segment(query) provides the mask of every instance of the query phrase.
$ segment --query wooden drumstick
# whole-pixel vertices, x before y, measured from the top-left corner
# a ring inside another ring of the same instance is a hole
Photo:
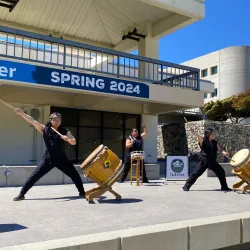
[[[1,102],[7,106],[12,109],[16,109],[15,108],[1,99],[0,98],[0,102]]]
[[[227,156],[224,157],[226,157],[233,162],[236,162],[233,160],[231,160],[233,159]]]
[[[52,131],[53,129],[54,131],[55,132],[60,136],[62,137],[62,133],[61,135],[60,132],[59,132],[55,129],[52,127],[51,126]]]
[[[15,110],[15,108],[1,99],[0,98],[0,102],[1,102],[10,108]],[[57,130],[52,127],[50,128],[55,131],[59,136],[62,136],[62,134],[57,131]]]
[[[236,161],[232,160],[233,159],[227,156],[226,157],[233,162],[234,162]],[[228,154],[228,146],[226,144],[226,151]]]

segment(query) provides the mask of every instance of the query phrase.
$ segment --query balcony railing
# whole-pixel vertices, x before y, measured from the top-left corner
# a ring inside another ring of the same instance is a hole
[[[199,108],[196,108],[183,110],[181,111],[177,111],[177,114],[182,115],[188,115],[199,116],[204,120],[208,119],[207,118],[203,110],[203,107]]]
[[[201,112],[200,108],[195,108],[193,109],[188,109],[181,111],[177,111],[178,113],[189,114],[200,114]]]
[[[118,78],[132,79],[136,81],[146,82],[180,88],[196,90],[200,90],[199,77],[199,69],[148,58],[90,45],[62,39],[52,37],[0,26],[0,56],[35,62],[38,63],[54,65],[64,68],[72,68],[82,71],[114,76]]]

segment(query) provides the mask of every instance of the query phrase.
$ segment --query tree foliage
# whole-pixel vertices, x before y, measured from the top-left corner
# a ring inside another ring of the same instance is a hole
[[[234,123],[238,123],[245,119],[249,118],[250,116],[250,88],[243,93],[237,94],[239,95],[234,95],[228,98],[214,102],[213,101],[206,104],[205,103],[204,110],[205,114],[209,120],[218,121],[225,121],[229,119],[230,120]]]
[[[207,118],[208,119],[214,121],[225,121],[229,118],[223,113],[223,105],[221,101],[219,100],[215,101],[217,102],[213,102],[213,101],[206,104],[205,104],[204,108],[204,112]]]
[[[248,89],[244,92],[238,95],[238,99],[233,103],[233,106],[235,109],[249,111],[250,113],[250,88]]]

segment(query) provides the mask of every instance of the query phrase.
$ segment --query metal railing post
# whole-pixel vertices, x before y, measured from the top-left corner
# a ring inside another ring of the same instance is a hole
[[[66,44],[64,44],[64,48],[63,57],[63,69],[67,68],[66,67]]]
[[[120,57],[118,54],[117,59],[118,57],[117,62],[117,78],[120,78]]]

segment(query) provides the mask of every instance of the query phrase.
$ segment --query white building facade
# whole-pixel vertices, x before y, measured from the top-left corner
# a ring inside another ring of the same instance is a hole
[[[210,81],[214,83],[214,93],[205,93],[204,98],[205,103],[212,101],[220,100],[245,91],[246,89],[250,88],[250,46],[234,46],[226,48],[205,55],[191,60],[181,64],[192,67],[196,67],[200,69],[200,75],[201,79]]]

